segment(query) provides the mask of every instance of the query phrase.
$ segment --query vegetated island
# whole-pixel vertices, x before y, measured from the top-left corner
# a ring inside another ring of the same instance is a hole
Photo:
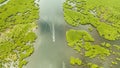
[[[120,1],[118,0],[66,0],[63,5],[64,11],[64,18],[66,22],[70,25],[74,27],[81,25],[88,25],[88,24],[92,26],[96,29],[100,37],[102,37],[106,40],[111,41],[119,40],[120,38],[120,5]],[[93,43],[96,41],[87,31],[83,30],[77,30],[71,29],[66,32],[66,36],[68,44],[68,46],[69,46],[78,52],[79,55],[80,53],[80,57],[78,58],[71,56],[70,61],[71,64],[75,66],[75,65],[79,65],[82,68],[106,68],[107,65],[107,68],[112,68],[110,67],[116,68],[114,67],[118,65],[116,64],[120,64],[120,46],[115,44],[111,44],[108,42],[104,42],[96,44]],[[91,28],[89,28],[89,29],[91,33],[93,29]]]
[[[1,6],[0,7],[0,68],[23,68],[23,65],[25,65],[29,62],[26,60],[24,60],[32,54],[34,50],[33,43],[37,37],[35,33],[35,28],[36,30],[37,26],[36,22],[39,17],[39,11],[38,4],[37,6],[34,2],[34,0],[11,0],[5,4]],[[2,2],[7,0],[0,0],[0,3],[4,3]]]

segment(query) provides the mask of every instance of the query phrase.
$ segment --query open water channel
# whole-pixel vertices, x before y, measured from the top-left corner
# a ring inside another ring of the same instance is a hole
[[[67,30],[71,28],[76,29],[83,29],[88,31],[88,27],[92,27],[90,25],[82,26],[82,25],[78,27],[72,27],[66,24],[65,20],[64,19],[63,9],[62,5],[64,1],[65,0],[39,0],[41,1],[37,2],[40,6],[40,18],[38,22],[38,28],[36,32],[38,36],[38,37],[34,45],[35,46],[35,50],[33,54],[27,59],[30,62],[23,68],[76,68],[78,67],[74,67],[69,64],[69,60],[70,56],[79,56],[73,49],[67,46],[66,37],[65,35]],[[94,32],[90,34],[93,35],[96,40],[95,44],[96,43],[99,43],[103,41],[107,41],[105,40],[104,39],[99,37],[97,31],[94,31]],[[112,43],[119,43],[119,41],[115,41]],[[107,68],[106,65],[105,67]]]
[[[35,48],[35,51],[32,56],[31,55],[28,59],[29,63],[23,68],[70,68],[69,61],[70,56],[74,55],[74,52],[76,52],[67,46],[65,34],[67,29],[66,26],[66,24],[64,20],[62,4],[65,1],[61,0],[40,0],[40,2],[38,2],[40,6],[40,18],[38,22],[38,28],[36,32],[37,32],[38,38],[36,41],[35,46],[34,44]]]

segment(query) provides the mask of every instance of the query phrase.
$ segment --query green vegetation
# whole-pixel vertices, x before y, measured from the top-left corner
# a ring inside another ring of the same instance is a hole
[[[119,25],[120,19],[120,0],[66,0],[63,5],[64,11],[64,18],[66,22],[70,25],[75,27],[81,25],[90,25],[96,29],[100,37],[104,38],[104,39],[112,42],[113,40],[115,41],[120,39],[120,23]],[[69,46],[78,52],[83,58],[80,58],[81,60],[84,60],[85,61],[82,61],[82,64],[84,68],[104,68],[104,62],[108,62],[108,67],[111,68],[109,67],[115,68],[115,64],[116,66],[120,60],[120,46],[118,45],[111,44],[108,42],[101,42],[96,44],[96,39],[95,39],[87,32],[83,30],[75,30],[71,29],[66,32],[66,38]],[[76,64],[74,60],[76,59],[72,57],[70,62],[72,65]],[[92,33],[93,29],[94,28],[88,28],[89,32]],[[98,60],[99,61],[94,61],[94,60]],[[100,39],[99,41],[101,41]],[[84,59],[87,59],[85,60]],[[92,62],[93,61],[95,62]],[[109,63],[110,62],[112,63]]]
[[[101,57],[99,58],[104,58],[105,56],[109,56],[110,55],[110,51],[109,50],[105,48],[100,46],[101,45],[94,45],[89,47],[92,47],[87,51],[85,52],[85,56],[87,56],[91,58],[93,58],[97,56],[98,55]],[[88,50],[87,46],[88,48],[88,44],[86,47],[86,44],[85,46]]]
[[[120,61],[119,56],[120,58],[120,50],[118,45],[112,45],[109,43],[104,42],[98,45],[99,44],[92,44],[95,40],[93,38],[88,32],[81,30],[75,30],[71,29],[66,32],[66,36],[68,44],[68,46],[69,46],[78,52],[84,59],[88,59],[89,57],[89,60],[83,61],[79,61],[78,58],[71,57],[70,64],[75,65],[75,64],[80,65],[82,64],[78,64],[77,61],[78,60],[79,62],[83,62],[83,65],[87,65],[86,66],[88,65],[84,64],[85,63],[90,61],[91,60],[95,59],[103,61],[103,62],[99,62],[99,61],[93,63],[95,63],[99,65],[99,66],[93,64],[92,66],[92,63],[90,67],[87,68],[103,68],[104,66],[101,67],[99,64],[101,64],[105,61],[107,60],[105,59],[109,59],[111,62],[112,60],[111,64],[115,65]],[[114,52],[112,49],[112,48],[116,50]],[[117,60],[114,62],[112,61]],[[116,51],[117,50],[119,51]]]
[[[107,47],[111,46],[109,45],[111,44],[107,43],[106,44],[104,48],[103,46],[102,48],[102,46],[98,45],[93,45],[90,43],[95,41],[94,40],[90,34],[89,34],[85,31],[80,30],[76,30],[70,29],[72,30],[67,31],[66,35],[67,41],[69,46],[80,52],[81,48],[85,50],[85,56],[92,58],[96,58],[94,57],[99,56],[101,58],[105,58],[105,57],[110,55],[110,51],[109,50],[105,48],[106,47]],[[82,42],[79,42],[80,41]]]
[[[6,1],[8,0],[0,0],[0,4]]]
[[[34,0],[28,0],[30,1],[25,0],[27,1],[23,0],[17,0],[19,1],[14,0],[10,0],[7,4],[0,7],[0,32],[3,32],[4,31],[8,28],[13,28],[11,27],[17,24],[25,24],[34,22],[37,18],[38,20],[39,15],[38,14],[38,8],[34,6]]]
[[[23,24],[15,25],[10,31],[3,34],[1,38],[0,36],[0,62],[1,60],[3,64],[5,64],[9,62],[11,62],[11,60],[13,61],[17,60],[15,61],[19,61],[19,68],[22,68],[23,64],[24,66],[26,61],[27,63],[26,59],[25,61],[24,59],[31,55],[33,53],[34,49],[32,44],[36,38],[36,36],[33,32],[33,28],[35,28],[36,24],[34,23],[31,23],[27,24]],[[10,60],[6,59],[8,58],[12,59]],[[12,55],[14,57],[9,57]],[[27,37],[30,36],[32,37]],[[24,64],[23,62],[24,61]]]
[[[38,11],[39,13],[38,8],[38,6],[35,6],[34,0],[10,0],[8,3],[2,6],[0,6],[0,68],[6,68],[5,66],[7,66],[7,68],[11,68],[10,67],[11,63],[13,62],[14,66],[13,67],[17,68],[21,68],[28,63],[28,61],[24,59],[28,57],[34,52],[34,50],[33,43],[37,37],[34,30],[35,30],[37,26],[36,24],[36,20],[37,20],[39,16]],[[3,0],[0,0],[1,1]]]
[[[75,65],[75,64],[80,65],[82,64],[82,60],[78,59],[80,58],[71,57],[70,60],[70,64]]]
[[[73,29],[69,30],[66,34],[66,36],[68,43],[68,45],[72,47],[78,42],[82,42],[82,40],[89,41],[94,41],[94,39],[90,36],[92,35],[90,35],[85,31],[80,30],[82,31],[79,30],[71,30]],[[79,45],[81,45],[80,43]]]
[[[91,32],[94,30],[92,29],[94,28],[90,27],[87,29]]]
[[[104,68],[99,66],[96,64],[90,63],[86,64],[90,67],[88,68]]]
[[[119,35],[120,31],[119,29],[120,27],[119,23],[120,21],[120,9],[119,4],[120,6],[120,1],[118,0],[66,0],[66,1],[63,6],[64,8],[64,17],[67,23],[73,26],[79,26],[79,24],[81,24],[85,25],[90,24],[97,29],[98,32],[100,36],[101,36],[108,40],[113,40],[120,39],[120,33]]]
[[[117,61],[120,61],[120,58],[116,58]]]
[[[77,58],[71,56],[70,60],[70,64],[73,65],[77,65],[81,66],[84,65],[83,61],[81,59]],[[87,62],[89,63],[86,64],[86,68],[104,68],[96,64],[92,63]]]
[[[111,63],[115,65],[116,64],[118,63],[113,61]]]

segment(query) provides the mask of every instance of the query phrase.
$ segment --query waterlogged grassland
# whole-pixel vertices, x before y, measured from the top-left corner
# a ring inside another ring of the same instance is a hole
[[[120,46],[116,45],[112,45],[109,43],[105,42],[97,44],[93,44],[93,42],[95,42],[94,38],[87,32],[82,30],[75,30],[71,29],[66,32],[67,43],[68,41],[68,46],[69,46],[78,52],[82,58],[78,58],[72,57],[70,59],[70,63],[73,65],[77,65],[81,66],[81,68],[83,67],[88,68],[105,68],[104,65],[104,61],[105,63],[108,59],[110,63],[107,62],[107,64],[110,66],[106,66],[110,68],[111,67],[118,64],[120,61]],[[93,63],[93,60],[97,60],[95,61]]]
[[[76,65],[76,64],[80,66],[85,64],[81,62],[83,61],[82,60],[78,58],[76,58],[72,56],[71,55],[70,62],[72,65]],[[89,68],[87,67],[91,68],[104,68],[99,66],[96,64],[92,63],[88,63],[84,65],[87,66],[84,68]]]
[[[75,27],[81,25],[90,25],[94,27],[97,31],[100,37],[104,38],[104,39],[112,42],[113,40],[115,41],[120,39],[120,23],[119,25],[120,19],[120,1],[118,0],[66,0],[63,5],[64,11],[64,18],[66,22],[70,25]],[[77,30],[71,29],[66,32],[66,36],[68,44],[70,47],[77,51],[80,56],[76,58],[72,56],[70,59],[70,64],[75,65],[81,66],[79,67],[81,68],[114,68],[118,68],[117,65],[120,65],[120,45],[111,44],[108,42],[93,43],[97,41],[89,34],[89,33],[84,30]],[[91,33],[93,30],[93,28],[88,28],[88,29]],[[101,41],[100,39],[99,41]]]
[[[96,28],[100,36],[108,40],[115,40],[120,39],[120,23],[119,25],[120,19],[120,1],[118,0],[66,0],[66,1],[63,6],[64,8],[64,17],[67,23],[73,26],[79,26],[80,24],[87,25],[85,24],[90,24]]]
[[[19,68],[23,68],[23,65],[25,65],[29,62],[26,60],[25,59],[31,55],[34,51],[33,43],[34,43],[36,38],[37,38],[36,34],[34,33],[37,26],[36,24],[36,20],[37,20],[39,16],[38,11],[39,13],[38,8],[38,6],[35,6],[34,0],[10,0],[8,3],[2,6],[0,6],[0,68],[14,68],[12,67]]]

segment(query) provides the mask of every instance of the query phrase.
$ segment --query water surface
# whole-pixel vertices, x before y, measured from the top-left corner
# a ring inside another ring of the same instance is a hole
[[[89,25],[81,25],[77,27],[74,27],[67,25],[64,19],[63,13],[63,9],[62,5],[64,1],[65,0],[39,0],[41,1],[37,3],[40,5],[40,18],[38,22],[38,28],[36,32],[38,37],[34,45],[35,47],[35,51],[27,60],[30,62],[23,68],[79,68],[76,66],[72,66],[69,64],[69,60],[70,56],[81,57],[84,59],[84,57],[80,56],[80,54],[75,51],[71,48],[67,46],[66,37],[66,31],[72,28],[73,29],[79,30],[80,29],[88,31],[94,38],[95,40],[94,44],[98,44],[105,41],[111,43],[119,44],[119,40],[117,41],[108,41],[103,38],[101,38],[98,34],[98,33],[94,28],[93,32],[90,32],[88,29],[88,28],[93,26]],[[107,64],[109,61],[109,60],[103,63],[105,67],[105,68],[109,68],[109,65]],[[94,60],[95,62],[98,60]]]
[[[63,14],[63,10],[62,6],[63,0],[40,0],[39,4],[40,6],[40,18],[38,23],[38,27],[39,26],[37,31],[38,39],[37,38],[36,42],[34,46],[35,46],[35,51],[32,56],[31,56],[28,58],[29,62],[26,67],[27,68],[70,68],[69,61],[69,57],[73,55],[74,55],[74,51],[69,47],[67,46],[65,34],[66,32],[66,24],[64,20]]]

